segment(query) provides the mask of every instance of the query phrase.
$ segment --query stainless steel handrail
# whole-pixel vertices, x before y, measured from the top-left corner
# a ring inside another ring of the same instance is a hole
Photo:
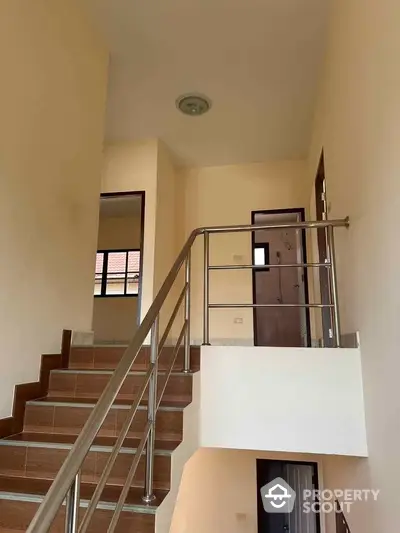
[[[294,263],[290,264],[268,264],[268,267],[257,265],[231,265],[233,264],[225,265],[210,265],[208,270],[235,270],[248,269],[261,270],[266,268],[270,269],[271,268],[330,268],[332,264],[328,263]]]
[[[66,532],[75,533],[78,529],[79,489],[81,467],[136,358],[150,331],[152,330],[151,360],[148,372],[128,414],[129,421],[134,417],[147,385],[149,384],[148,422],[145,429],[127,480],[133,479],[141,453],[147,446],[145,501],[149,502],[153,499],[152,478],[154,458],[155,416],[162,398],[157,398],[157,364],[160,352],[166,339],[165,333],[159,345],[158,338],[158,320],[161,309],[182,267],[185,263],[185,286],[178,300],[167,326],[167,335],[183,301],[185,306],[184,313],[184,324],[173,352],[172,362],[166,374],[166,382],[170,375],[183,339],[185,356],[184,371],[190,372],[190,253],[192,246],[198,235],[204,234],[204,344],[209,344],[209,309],[213,307],[232,307],[236,304],[209,304],[209,271],[224,268],[209,266],[209,235],[216,233],[241,232],[261,230],[327,228],[328,238],[329,264],[318,264],[296,265],[302,268],[308,266],[328,267],[331,274],[332,302],[327,306],[333,310],[336,338],[340,340],[340,332],[333,227],[349,227],[349,219],[271,224],[208,227],[195,229],[187,240],[137,331],[105,388],[27,530],[28,533],[47,533],[66,497],[67,503]],[[96,507],[107,479],[106,474],[100,481],[79,531],[84,532]],[[109,473],[129,429],[130,423],[126,422],[114,446],[105,470]],[[116,509],[118,515],[113,518],[109,531],[113,531],[124,503],[130,483],[126,483]],[[238,304],[239,307],[260,307],[256,304]],[[322,304],[306,304],[309,306],[322,307]],[[247,265],[243,268],[258,268],[253,265]]]
[[[198,233],[224,233],[245,232],[257,230],[282,229],[313,229],[335,227],[349,227],[349,216],[344,219],[332,220],[312,221],[292,222],[274,223],[266,224],[244,225],[220,226],[198,228]]]

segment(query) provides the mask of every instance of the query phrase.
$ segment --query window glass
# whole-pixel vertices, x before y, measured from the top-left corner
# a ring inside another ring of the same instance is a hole
[[[140,272],[140,251],[136,250],[120,250],[116,251],[110,250],[98,252],[96,258],[95,282],[94,293],[95,296],[133,296],[138,295],[139,290]]]
[[[100,252],[98,252],[96,256],[95,280],[95,282],[94,294],[99,295],[101,294],[102,282],[103,268],[104,262],[104,253]]]
[[[254,248],[254,264],[258,266],[265,266],[266,262],[265,253],[265,249],[264,247]]]
[[[127,284],[127,294],[138,294],[139,288],[139,279],[140,257],[140,251],[128,251],[128,261]]]
[[[107,272],[106,277],[106,295],[125,295],[126,262],[127,252],[108,252]]]

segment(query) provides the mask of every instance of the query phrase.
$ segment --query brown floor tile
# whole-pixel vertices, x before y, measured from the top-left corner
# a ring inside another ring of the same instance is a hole
[[[25,472],[27,456],[27,451],[26,447],[0,446],[0,475],[16,475],[23,476]]]
[[[50,373],[49,392],[49,396],[55,396],[53,395],[64,396],[76,396],[77,380],[77,374],[72,373],[54,372],[54,371]]]
[[[70,352],[69,367],[72,368],[84,369],[87,368],[93,368],[94,364],[94,348],[89,346],[87,347],[72,347]]]
[[[36,431],[51,432],[53,424],[55,406],[48,406],[30,405],[26,405],[25,415],[24,430],[29,431]]]

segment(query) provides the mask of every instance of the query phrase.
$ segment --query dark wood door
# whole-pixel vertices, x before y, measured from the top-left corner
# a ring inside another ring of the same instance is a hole
[[[280,478],[284,479],[284,471],[285,463],[281,461],[263,460],[257,460],[257,504],[258,526],[258,533],[285,533],[289,531],[289,519],[287,513],[269,513],[265,512],[261,499],[260,488],[276,478]]]
[[[305,232],[290,228],[281,228],[272,230],[256,230],[252,236],[253,264],[258,266],[253,271],[253,303],[270,306],[255,308],[253,313],[254,325],[254,341],[256,346],[272,346],[295,347],[310,345],[310,331],[309,310],[295,306],[308,303],[308,287],[307,270],[295,267],[291,268],[276,268],[277,265],[295,265],[307,262]],[[265,224],[281,222],[299,222],[305,219],[304,208],[252,212],[252,224]],[[294,303],[294,307],[286,306]]]

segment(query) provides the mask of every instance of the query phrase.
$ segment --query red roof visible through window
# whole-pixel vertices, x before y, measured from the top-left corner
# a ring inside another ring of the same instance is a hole
[[[120,251],[106,250],[97,253],[96,260],[95,286],[94,291],[95,296],[137,296],[139,291],[140,269],[140,251],[130,250]]]
[[[126,252],[112,252],[110,251],[108,255],[108,264],[107,269],[108,273],[125,273],[126,265]],[[140,251],[128,251],[128,272],[138,273],[140,269]],[[96,257],[96,274],[101,274],[103,270],[104,254],[99,252]]]
[[[102,253],[97,253],[96,258],[96,268],[95,273],[98,274],[102,274],[103,268],[104,258],[104,254]]]

